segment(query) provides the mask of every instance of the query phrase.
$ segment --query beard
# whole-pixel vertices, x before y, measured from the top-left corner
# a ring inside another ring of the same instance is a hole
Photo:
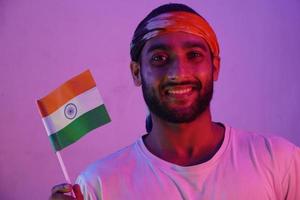
[[[193,121],[205,111],[209,107],[213,94],[213,82],[212,78],[208,80],[206,85],[203,85],[200,80],[192,81],[194,82],[174,83],[170,83],[166,85],[162,86],[162,87],[188,83],[194,85],[195,91],[193,92],[197,92],[197,95],[193,102],[188,106],[183,108],[173,109],[169,107],[167,102],[161,101],[154,88],[147,85],[142,75],[142,86],[143,96],[149,110],[157,116],[162,119],[169,122],[174,123],[188,123]],[[200,93],[202,89],[202,94]]]

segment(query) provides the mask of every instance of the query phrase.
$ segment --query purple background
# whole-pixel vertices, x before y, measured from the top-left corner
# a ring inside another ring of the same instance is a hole
[[[129,45],[132,34],[137,24],[152,8],[170,1],[149,1],[141,0],[121,1],[111,0],[106,3],[102,1],[54,0],[49,1],[35,0],[18,1],[14,0],[0,0],[0,93],[1,103],[0,126],[1,130],[0,159],[0,199],[10,200],[25,199],[47,199],[51,186],[64,181],[63,176],[56,157],[52,150],[35,103],[38,99],[71,77],[89,68],[93,74],[112,119],[112,123],[94,131],[69,148],[63,150],[62,155],[72,179],[91,162],[131,143],[144,132],[144,120],[147,110],[144,104],[140,89],[134,86],[129,72]],[[216,86],[212,107],[214,119],[242,129],[270,133],[284,137],[300,146],[299,106],[300,92],[299,76],[300,72],[300,13],[300,0],[231,0],[227,1],[205,0],[203,1],[179,1],[188,4],[204,16],[214,28],[218,36],[221,48],[221,74]]]

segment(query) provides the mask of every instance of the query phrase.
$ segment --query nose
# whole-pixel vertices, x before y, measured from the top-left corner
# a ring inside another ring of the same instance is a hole
[[[174,60],[168,71],[168,78],[172,80],[175,80],[183,78],[187,76],[190,72],[189,67],[188,69],[188,64],[184,58],[180,56],[177,56]]]

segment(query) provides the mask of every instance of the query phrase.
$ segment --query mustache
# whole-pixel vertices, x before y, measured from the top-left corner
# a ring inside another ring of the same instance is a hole
[[[165,89],[164,88],[177,86],[190,85],[194,87],[199,90],[202,88],[202,84],[200,80],[190,81],[192,80],[187,80],[183,81],[168,81],[162,84],[161,87],[161,88]]]

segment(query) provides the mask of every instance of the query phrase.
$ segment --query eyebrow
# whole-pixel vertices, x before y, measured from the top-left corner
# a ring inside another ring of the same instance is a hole
[[[185,48],[199,48],[205,51],[208,51],[208,49],[205,44],[201,43],[203,42],[199,42],[191,41],[193,42],[187,41],[189,42],[185,42],[183,46]]]
[[[160,43],[156,44],[155,44],[149,47],[149,50],[148,48],[147,53],[151,52],[155,50],[169,50],[170,48],[170,47],[164,44]]]

